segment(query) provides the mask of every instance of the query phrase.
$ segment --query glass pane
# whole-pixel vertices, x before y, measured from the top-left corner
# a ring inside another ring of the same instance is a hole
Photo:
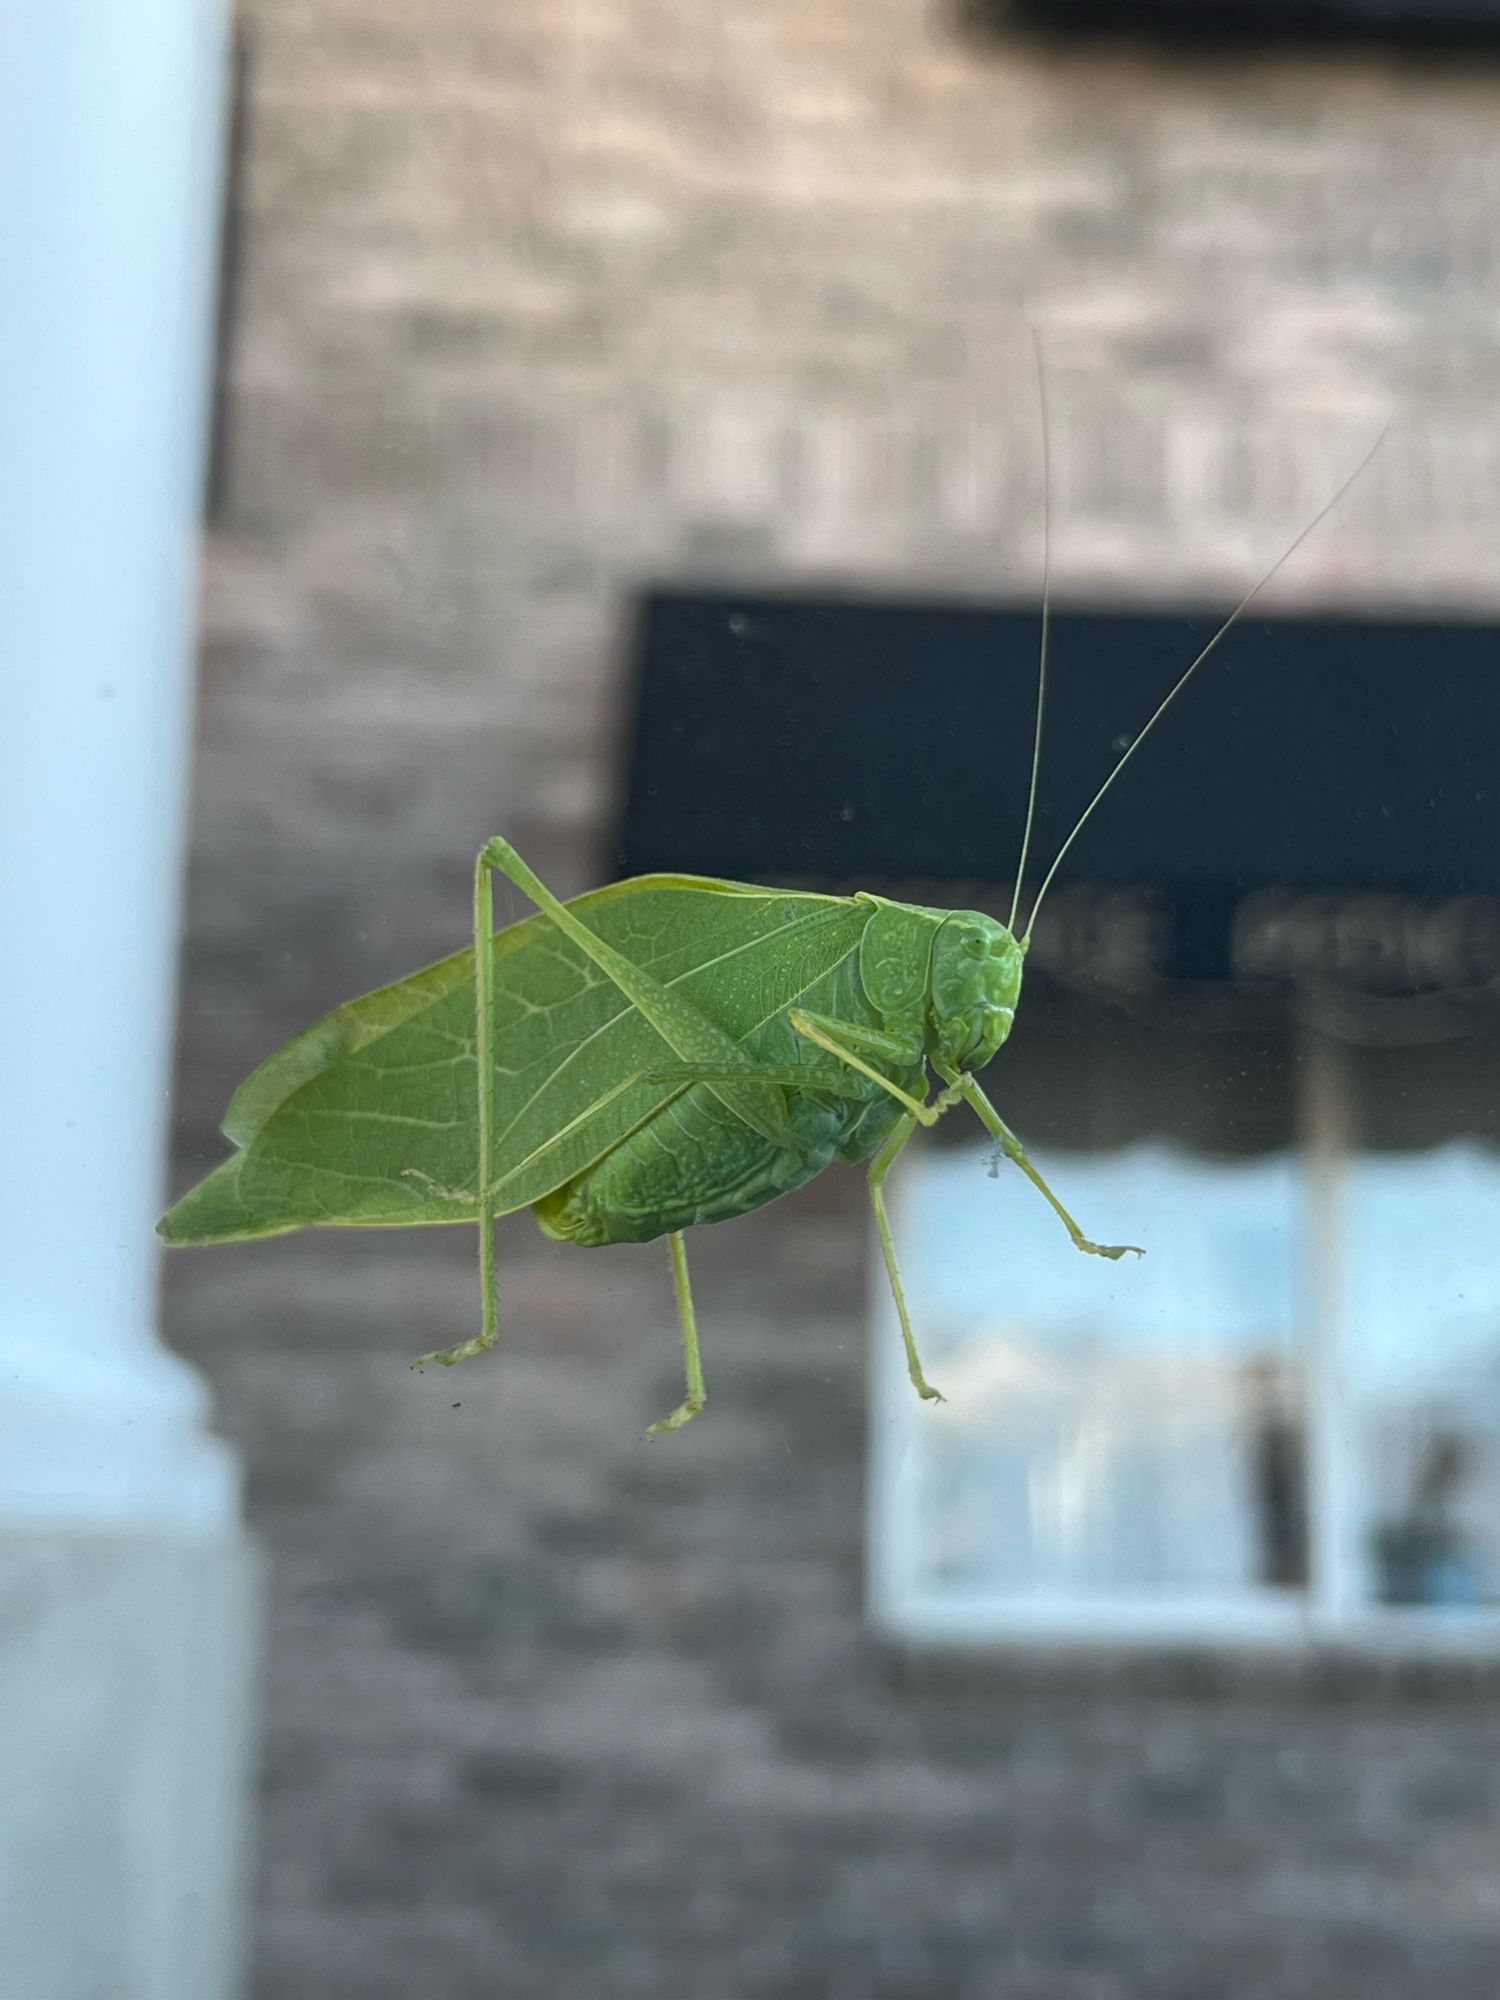
[[[1351,1166],[1348,1185],[1347,1374],[1353,1402],[1360,1554],[1366,1593],[1378,1603],[1458,1609],[1500,1602],[1500,1165],[1500,1152],[1468,1141],[1413,1155],[1366,1156]]]
[[[905,1584],[920,1596],[993,1602],[1001,1630],[1005,1607],[1222,1605],[1229,1615],[1306,1580],[1302,1383],[1294,1351],[1297,1179],[1287,1159],[1218,1163],[1163,1147],[1141,1146],[1111,1155],[1039,1156],[1036,1163],[1089,1232],[1105,1240],[1139,1239],[1152,1254],[1115,1263],[1077,1254],[1034,1190],[1010,1167],[991,1179],[982,1153],[929,1149],[909,1173],[899,1221],[903,1267],[928,1374],[949,1399],[937,1410],[918,1407],[903,1379],[886,1404],[900,1432],[900,1449],[889,1452],[892,1508],[904,1509]]]

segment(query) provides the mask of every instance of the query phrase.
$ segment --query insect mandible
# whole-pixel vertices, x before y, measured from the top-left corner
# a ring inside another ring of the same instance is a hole
[[[743,1215],[804,1184],[834,1162],[867,1163],[868,1190],[914,1387],[923,1399],[942,1400],[921,1369],[882,1190],[911,1134],[964,1103],[1052,1208],[1080,1252],[1115,1260],[1138,1248],[1089,1241],[975,1080],[1011,1033],[1035,920],[1066,854],[1142,744],[1241,614],[1362,473],[1373,450],[1221,625],[1124,751],[1052,860],[1019,935],[1015,926],[1033,833],[1046,697],[1050,580],[1045,553],[1039,666],[1027,811],[1009,919],[907,904],[864,892],[841,898],[682,875],[643,876],[559,902],[504,838],[488,840],[475,863],[472,948],[340,1007],[266,1059],[233,1094],[222,1128],[238,1151],[180,1198],[157,1226],[169,1246],[242,1241],[310,1226],[390,1227],[476,1223],[483,1323],[477,1337],[421,1358],[448,1366],[494,1347],[499,1330],[494,1221],[528,1205],[545,1234],[583,1247],[668,1237],[686,1367],[684,1400],[645,1435],[676,1430],[704,1410],[706,1391],[683,1236],[690,1227]],[[499,872],[536,904],[538,914],[495,931],[491,882]]]

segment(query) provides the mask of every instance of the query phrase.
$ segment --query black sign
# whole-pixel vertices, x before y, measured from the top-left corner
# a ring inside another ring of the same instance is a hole
[[[1500,21],[1498,0],[966,0],[974,25],[1012,31],[1016,22],[1043,34],[1130,33],[1212,46],[1245,41],[1281,44],[1359,39],[1398,46],[1474,46],[1488,54],[1493,50]]]
[[[1479,624],[1258,617],[1239,623],[1140,753],[1070,853],[1037,936],[1078,931],[1090,962],[1113,952],[1123,983],[1162,976],[1205,981],[1314,975],[1389,993],[1472,986],[1500,976],[1500,631]],[[638,623],[626,791],[613,860],[621,876],[662,869],[848,889],[920,882],[1010,888],[1024,820],[1039,624],[1034,610],[662,593],[645,600]],[[1055,614],[1047,723],[1030,888],[1116,760],[1220,621],[1218,616],[1085,611]]]

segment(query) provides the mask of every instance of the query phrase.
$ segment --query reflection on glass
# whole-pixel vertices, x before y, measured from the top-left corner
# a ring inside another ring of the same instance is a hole
[[[1301,1379],[1294,1352],[1296,1174],[1289,1162],[1217,1163],[1143,1146],[1121,1155],[1047,1158],[1042,1167],[1095,1234],[1138,1234],[1152,1249],[1142,1263],[1111,1267],[1076,1256],[1017,1176],[992,1183],[971,1151],[926,1154],[904,1207],[903,1251],[932,1375],[949,1397],[933,1424],[917,1427],[908,1490],[918,1515],[912,1542],[931,1588],[1015,1599],[1093,1601],[1103,1598],[1216,1599],[1301,1587],[1308,1574]]]
[[[1500,1166],[1500,1157],[1480,1144],[1456,1143],[1428,1153],[1363,1159],[1351,1170],[1347,1197],[1350,1394],[1354,1407],[1366,1590],[1379,1603],[1453,1610],[1500,1603]]]
[[[1209,1637],[1231,1630],[1344,1632],[1394,1607],[1436,1630],[1500,1604],[1500,1150],[1466,1141],[1423,1152],[1353,1155],[1338,1166],[1336,1200],[1310,1204],[1308,1170],[1295,1156],[1230,1163],[1154,1145],[1040,1163],[1095,1236],[1148,1243],[1142,1264],[1105,1265],[1075,1255],[1019,1177],[987,1178],[982,1153],[927,1151],[906,1184],[900,1234],[929,1374],[950,1398],[937,1412],[909,1410],[892,1374],[891,1433],[901,1441],[879,1461],[880,1559],[888,1610],[914,1630],[1119,1629]],[[1313,1276],[1332,1260],[1339,1282],[1326,1292]],[[1330,1238],[1308,1241],[1310,1220]]]

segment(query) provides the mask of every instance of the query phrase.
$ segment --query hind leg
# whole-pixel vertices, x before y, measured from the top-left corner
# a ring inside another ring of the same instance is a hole
[[[498,1302],[494,1255],[493,1138],[494,1020],[493,979],[494,924],[490,866],[483,850],[476,863],[473,893],[477,1109],[476,1126],[479,1273],[483,1322],[479,1335],[454,1346],[422,1356],[415,1365],[420,1367],[429,1361],[446,1367],[494,1348],[498,1340]]]

